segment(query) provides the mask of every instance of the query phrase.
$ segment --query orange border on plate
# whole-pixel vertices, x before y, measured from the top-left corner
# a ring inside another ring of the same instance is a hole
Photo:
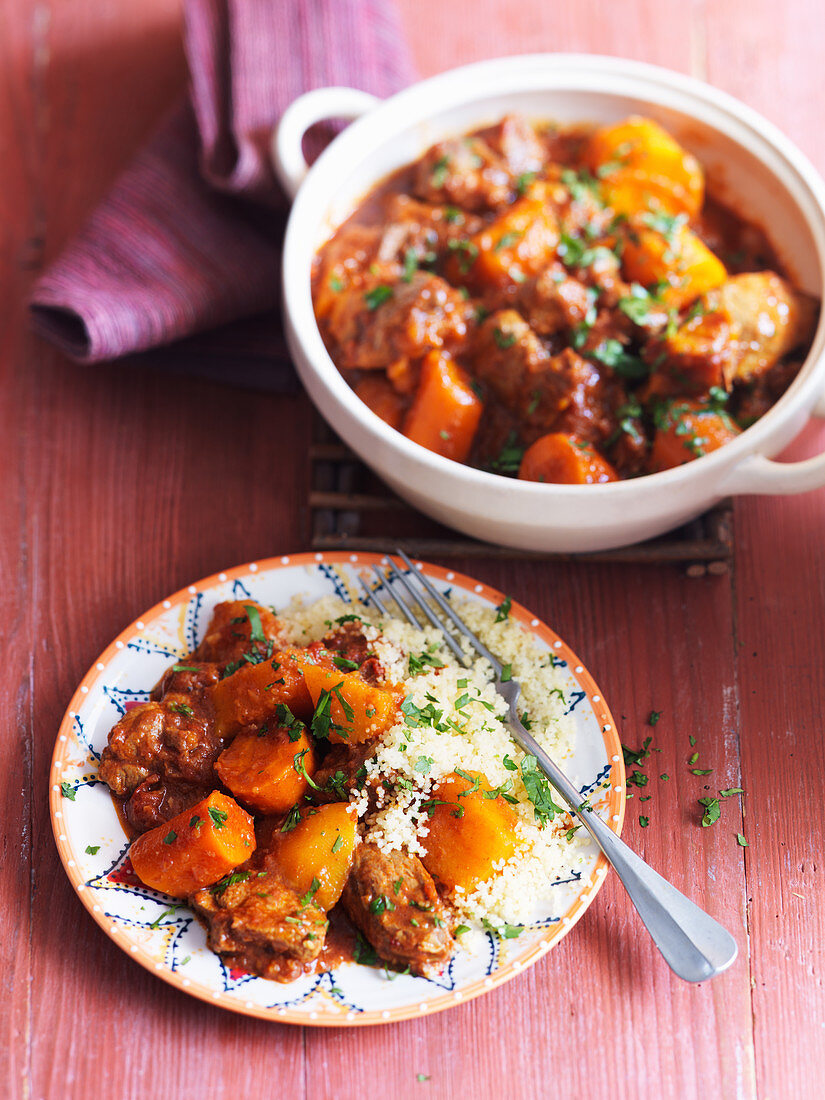
[[[545,937],[524,955],[510,960],[492,974],[466,987],[413,1006],[356,1012],[343,1007],[327,1016],[299,1009],[260,1006],[193,981],[157,961],[97,906],[92,889],[86,887],[67,835],[61,831],[62,810],[61,779],[64,760],[73,730],[73,718],[113,657],[146,628],[146,623],[174,607],[188,602],[192,595],[220,584],[280,568],[321,564],[379,565],[387,556],[373,553],[304,553],[257,561],[213,575],[183,589],[159,603],[122,631],[100,656],[78,686],[60,726],[50,769],[50,813],[55,839],[63,866],[81,901],[106,934],[132,958],[171,985],[202,1000],[253,1017],[308,1026],[364,1026],[418,1018],[472,999],[510,980],[540,959],[571,930],[591,903],[605,879],[608,868],[606,857],[600,853],[591,877],[581,885],[576,901]],[[515,601],[509,614],[567,660],[569,669],[585,692],[600,724],[608,759],[612,765],[607,803],[609,825],[620,835],[625,813],[625,771],[620,740],[611,714],[595,682],[570,648],[548,627]],[[458,585],[496,604],[504,600],[504,594],[465,575],[427,563],[417,563],[427,575]]]

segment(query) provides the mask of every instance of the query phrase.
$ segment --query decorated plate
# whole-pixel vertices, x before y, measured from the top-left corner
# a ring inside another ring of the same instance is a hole
[[[603,883],[608,864],[592,842],[577,846],[577,869],[553,886],[552,899],[514,939],[480,931],[464,937],[448,967],[437,978],[421,978],[348,962],[284,985],[228,968],[206,945],[206,932],[191,911],[141,884],[128,861],[129,843],[106,785],[97,778],[98,764],[110,729],[132,704],[145,701],[164,669],[197,646],[217,602],[248,598],[281,608],[299,595],[310,601],[332,593],[351,603],[355,574],[383,559],[371,554],[299,554],[250,564],[213,576],[170,596],[133,623],[106,649],[81,683],[61,724],[52,762],[50,790],[51,817],[60,857],[78,897],[111,939],[136,961],[172,985],[206,1001],[251,1016],[298,1024],[354,1026],[402,1020],[436,1012],[481,994],[514,977],[545,955],[577,922]],[[604,819],[619,833],[624,815],[624,771],[621,748],[610,711],[588,672],[562,640],[528,611],[513,602],[510,615],[528,629],[566,679],[565,700],[576,727],[574,754],[562,765]],[[463,575],[426,563],[420,568],[442,590],[497,607],[504,595]]]

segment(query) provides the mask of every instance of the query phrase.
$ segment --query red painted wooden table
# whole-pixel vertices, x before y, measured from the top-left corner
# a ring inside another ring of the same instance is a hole
[[[825,1078],[825,948],[823,711],[825,707],[825,494],[736,502],[736,564],[729,575],[690,580],[676,568],[487,562],[457,563],[536,610],[570,642],[598,679],[630,745],[651,731],[660,754],[647,769],[673,778],[651,781],[647,829],[638,827],[640,803],[630,801],[626,836],[648,859],[731,928],[741,946],[737,965],[712,983],[690,988],[669,975],[612,877],[573,934],[531,971],[488,996],[434,1018],[368,1030],[315,1032],[249,1020],[188,999],[138,967],[102,935],[75,898],[56,857],[47,812],[47,769],[58,721],[76,684],[98,652],[130,619],[182,584],[237,562],[299,549],[309,411],[306,401],[254,395],[117,366],[77,368],[27,333],[22,301],[33,277],[74,231],[184,81],[175,0],[126,5],[103,0],[6,3],[0,84],[0,317],[0,535],[4,749],[1,935],[3,978],[0,1086],[11,1096],[534,1097],[538,1096],[788,1098],[820,1096]],[[646,59],[706,78],[766,113],[825,170],[820,90],[825,12],[819,0],[633,0],[561,4],[539,0],[403,0],[402,12],[423,73],[477,58],[527,50],[588,50]],[[707,786],[744,786],[744,799],[727,799],[721,822],[702,829],[698,801]],[[790,452],[799,458],[825,446],[825,428],[810,426]],[[690,774],[691,735],[709,778]],[[663,713],[653,732],[643,726],[652,708]]]

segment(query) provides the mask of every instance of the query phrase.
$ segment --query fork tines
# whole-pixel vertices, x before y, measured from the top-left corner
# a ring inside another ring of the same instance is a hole
[[[407,621],[418,629],[422,629],[422,624],[398,588],[399,583],[422,616],[433,626],[440,630],[446,643],[461,665],[466,667],[467,663],[464,652],[444,621],[437,615],[425,597],[429,597],[463,636],[467,638],[478,654],[489,660],[498,677],[503,667],[470,628],[461,619],[444,596],[414,564],[405,552],[399,549],[397,553],[406,567],[403,572],[391,558],[386,559],[387,571],[383,572],[374,564],[373,570],[386,594],[394,601]],[[367,600],[383,614],[388,614],[385,604],[373,589],[360,577]]]

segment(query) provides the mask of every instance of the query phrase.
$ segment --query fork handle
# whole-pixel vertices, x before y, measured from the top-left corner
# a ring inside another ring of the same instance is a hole
[[[549,756],[529,734],[514,715],[517,738],[523,748],[534,755],[552,785],[577,815],[617,873],[641,918],[666,962],[679,977],[690,982],[703,982],[726,969],[736,960],[738,949],[733,936],[721,925],[652,869],[591,809],[582,805],[582,796]]]

